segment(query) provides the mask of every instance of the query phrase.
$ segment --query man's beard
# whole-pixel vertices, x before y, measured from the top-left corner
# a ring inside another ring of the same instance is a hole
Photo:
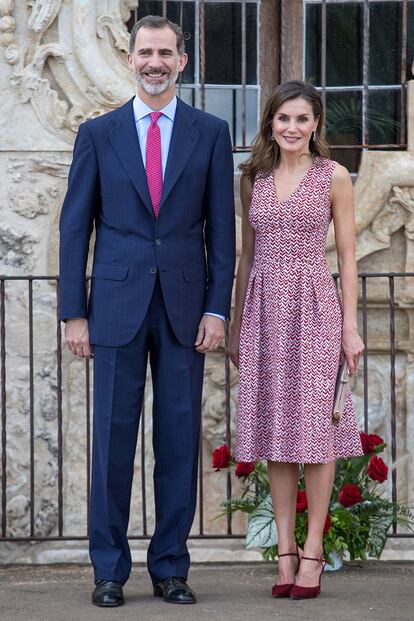
[[[164,80],[157,83],[150,83],[146,81],[144,75],[137,70],[135,75],[138,82],[146,93],[153,96],[158,95],[163,93],[172,85],[176,83],[178,76],[178,68],[166,76]]]

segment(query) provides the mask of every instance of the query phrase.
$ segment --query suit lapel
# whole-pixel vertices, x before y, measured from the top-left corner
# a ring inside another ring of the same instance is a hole
[[[154,215],[153,209],[148,187],[147,179],[140,148],[135,123],[132,101],[133,103],[133,98],[118,110],[120,114],[119,120],[114,120],[115,125],[109,130],[109,139],[114,149],[124,168],[145,205],[152,215]]]
[[[178,99],[174,123],[169,150],[160,206],[160,210],[178,179],[181,174],[193,151],[199,136],[199,131],[193,126],[194,120],[191,108]]]

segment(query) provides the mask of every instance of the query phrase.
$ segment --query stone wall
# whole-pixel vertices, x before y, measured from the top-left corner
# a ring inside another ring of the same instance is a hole
[[[0,273],[10,275],[57,274],[58,217],[65,191],[73,143],[79,123],[123,103],[133,94],[134,86],[125,61],[128,37],[124,23],[137,0],[0,0],[0,81],[0,175]],[[22,537],[29,535],[31,518],[36,535],[51,536],[58,534],[59,418],[56,281],[33,281],[32,299],[27,281],[9,281],[5,288],[6,337],[7,475],[7,536]],[[414,199],[414,99],[412,82],[410,88],[409,151],[396,153],[364,153],[356,188],[359,270],[413,271]],[[63,534],[86,535],[87,457],[85,365],[62,349],[62,422]],[[396,286],[397,316],[397,368],[398,489],[401,499],[413,502],[414,423],[413,398],[414,373],[413,282]],[[215,519],[220,501],[226,496],[226,475],[210,469],[211,450],[225,439],[225,392],[224,351],[207,356],[203,403],[204,531],[211,534],[226,531],[225,518]],[[390,405],[386,292],[383,284],[369,286],[369,411],[370,429],[390,439]],[[86,560],[86,544],[74,541],[65,543],[6,543],[0,549],[0,562],[44,562],[64,560]],[[259,558],[257,552],[244,552],[241,540],[227,544],[198,541],[192,544],[195,560]],[[145,488],[149,510],[148,531],[153,527],[150,385],[145,401]],[[130,534],[142,534],[142,514],[141,445],[137,451],[133,506]],[[233,426],[237,393],[237,373],[231,368],[231,406]],[[30,340],[27,317],[33,304],[33,367],[29,365]],[[400,556],[409,555],[414,543],[407,541],[389,545]],[[362,374],[354,387],[358,409],[362,413]],[[133,543],[134,558],[144,560],[146,543]],[[336,270],[331,237],[327,253],[331,267]],[[242,534],[244,520],[237,518],[233,529]],[[238,216],[238,254],[241,248],[240,221]],[[33,507],[29,504],[31,483],[34,491]],[[31,462],[30,439],[31,427],[34,439]],[[196,518],[194,532],[198,532],[199,512]]]

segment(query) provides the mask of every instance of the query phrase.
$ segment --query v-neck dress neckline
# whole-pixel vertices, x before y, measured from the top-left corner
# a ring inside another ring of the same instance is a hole
[[[303,184],[308,178],[309,174],[316,164],[317,156],[316,156],[307,170],[304,176],[300,180],[298,184],[294,190],[289,196],[286,200],[280,200],[278,194],[276,184],[277,177],[275,169],[272,171],[271,176],[272,183],[274,196],[277,203],[282,205],[286,204],[295,197],[301,188]]]

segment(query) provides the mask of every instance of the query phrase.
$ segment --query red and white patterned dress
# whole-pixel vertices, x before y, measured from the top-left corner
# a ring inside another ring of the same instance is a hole
[[[332,217],[330,202],[330,185],[335,162],[317,156],[303,179],[288,200],[282,202],[277,199],[272,173],[257,173],[253,189],[249,217],[250,224],[255,231],[255,252],[245,299],[240,339],[239,384],[236,455],[238,461],[270,460],[297,463],[324,463],[363,454],[356,417],[351,396],[339,426],[332,425],[333,399],[341,349],[342,313],[334,281],[326,263],[325,246],[329,223]]]

